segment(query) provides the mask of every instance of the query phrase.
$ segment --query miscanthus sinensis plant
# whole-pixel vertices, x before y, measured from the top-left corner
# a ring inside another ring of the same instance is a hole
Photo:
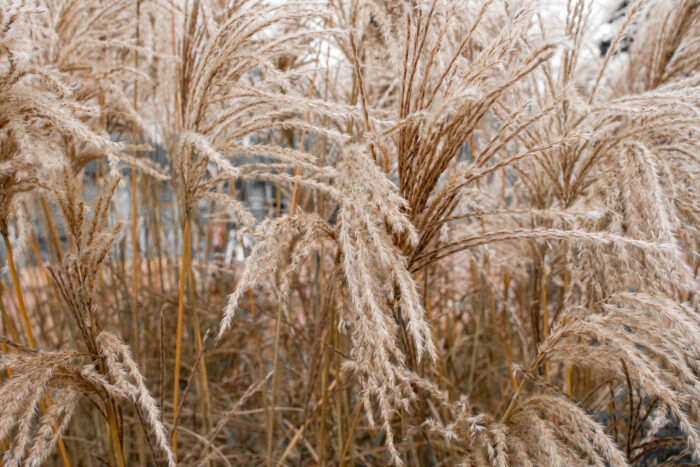
[[[698,291],[700,232],[700,3],[696,0],[478,0],[305,0],[284,2],[247,0],[11,0],[0,4],[0,229],[4,242],[0,312],[0,436],[3,465],[525,465],[680,465],[700,462],[700,330]]]

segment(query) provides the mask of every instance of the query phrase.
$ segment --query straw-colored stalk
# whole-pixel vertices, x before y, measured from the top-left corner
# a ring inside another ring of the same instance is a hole
[[[7,236],[3,234],[3,238],[8,260],[8,264],[10,271],[14,289],[17,300],[19,313],[25,329],[28,343],[31,349],[37,348],[34,336],[25,305],[14,260],[12,247]],[[58,442],[59,452],[63,463],[65,467],[70,467],[70,463],[67,452],[62,437],[59,437]],[[45,415],[46,409],[44,403],[41,403],[41,410]],[[46,405],[50,407],[51,402],[47,394]],[[54,423],[53,428],[56,432],[58,427]]]
[[[173,422],[174,424],[178,417],[179,397],[179,381],[181,357],[182,336],[184,301],[184,295],[186,284],[186,277],[188,253],[190,249],[190,223],[189,214],[185,213],[184,217],[183,240],[183,246],[178,291],[178,302],[176,332],[176,339],[175,360],[173,374],[174,381],[173,386]],[[177,452],[178,441],[177,430],[173,430],[172,439],[172,446],[173,452],[177,459]]]

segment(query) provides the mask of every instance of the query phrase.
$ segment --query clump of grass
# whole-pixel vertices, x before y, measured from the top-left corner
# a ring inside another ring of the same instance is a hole
[[[673,465],[700,461],[700,325],[697,294],[700,239],[698,132],[700,109],[700,7],[697,0],[609,2],[571,0],[552,10],[532,1],[268,1],[20,0],[0,4],[0,226],[7,265],[0,277],[0,435],[4,465],[260,465],[582,465]],[[265,192],[260,203],[250,193]]]

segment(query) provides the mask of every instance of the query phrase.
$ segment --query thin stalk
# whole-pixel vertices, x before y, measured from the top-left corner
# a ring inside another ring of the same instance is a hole
[[[17,297],[19,313],[24,326],[29,346],[33,349],[36,349],[36,341],[29,320],[20,286],[19,281],[14,262],[13,254],[10,242],[6,235],[3,235],[3,238],[7,254],[9,267],[16,297]]]
[[[179,391],[179,381],[181,354],[182,328],[184,303],[184,297],[187,262],[187,252],[190,248],[190,224],[189,215],[185,212],[185,224],[183,232],[183,248],[179,281],[178,304],[176,338],[176,348],[175,355],[174,378],[173,401],[173,424],[177,418],[177,414]],[[177,460],[177,429],[172,434],[172,447],[174,456]]]
[[[262,359],[262,347],[260,331],[255,324],[257,321],[256,310],[254,297],[252,289],[248,291],[251,312],[251,316],[255,331],[255,337],[260,375],[261,379],[264,378],[264,363]],[[270,439],[272,430],[272,415],[270,411],[270,405],[265,391],[261,391],[265,416],[266,439]]]
[[[178,416],[174,422],[172,428],[171,427],[172,432],[178,431],[177,430],[182,411],[183,406],[187,397],[187,395],[192,384],[195,371],[194,371],[200,364],[203,358],[204,352],[204,347],[198,353],[195,359],[193,371],[192,371],[185,387],[184,394],[177,411],[178,412]],[[207,337],[205,334],[205,338]]]
[[[3,233],[3,238],[7,254],[9,267],[12,279],[15,294],[17,298],[20,315],[24,325],[29,345],[32,349],[36,349],[36,343],[26,309],[22,292],[20,286],[19,279],[14,262],[13,253],[7,234]],[[64,466],[69,467],[71,466],[62,437],[59,437],[58,442],[59,452]],[[52,405],[47,394],[47,406]],[[54,423],[53,427],[54,433],[59,428]],[[43,402],[41,406],[43,414],[45,409]]]
[[[344,439],[344,426],[347,422],[343,416],[342,395],[346,395],[344,391],[341,395],[337,396],[335,405],[336,417],[338,421],[337,426],[337,445],[336,452],[339,453],[342,451],[342,442]],[[340,350],[342,347],[341,336],[336,325],[332,330],[332,341],[335,348]],[[340,370],[340,356],[338,353],[334,353],[334,373],[339,379],[340,384],[343,384],[342,374]]]
[[[437,333],[437,323],[433,323],[433,315],[430,297],[429,280],[429,271],[427,267],[423,271],[424,287],[424,306],[428,322],[432,324],[431,328],[433,340],[437,353],[438,379],[438,387],[444,388],[444,369],[441,354],[439,348],[439,341]]]
[[[565,368],[565,391],[567,395],[572,395],[572,368],[567,364]],[[566,261],[564,269],[564,301],[568,296],[569,289],[570,283],[570,278],[568,266],[568,261]],[[564,322],[568,323],[568,318],[566,318]]]
[[[546,286],[547,276],[546,271],[543,267],[543,271],[541,277],[541,282],[540,286],[541,290],[541,301],[543,325],[543,340],[547,339],[549,332],[549,316],[547,302],[547,290]],[[545,367],[545,378],[548,384],[550,381],[550,362],[546,362]]]
[[[343,450],[341,454],[340,461],[340,467],[344,467],[345,463],[345,456],[347,455],[357,423],[362,409],[362,403],[358,401],[355,413],[355,415],[344,444]]]
[[[132,320],[132,342],[135,360],[138,364],[142,364],[141,359],[139,329],[139,312],[138,302],[140,261],[139,260],[138,229],[137,178],[137,171],[135,167],[131,168],[131,194],[132,204],[131,208],[132,216],[132,264],[133,268],[131,322]],[[145,440],[143,430],[136,428],[137,448],[141,467],[146,467],[146,451]],[[140,0],[136,0],[136,44],[138,48],[140,44]],[[138,159],[138,152],[135,148],[137,141],[137,127],[136,120],[132,118],[132,140],[134,147],[132,156]],[[134,81],[134,91],[133,102],[134,112],[138,111],[138,74]],[[137,49],[134,54],[134,65],[136,71],[139,67],[139,54]]]
[[[476,363],[477,361],[478,345],[480,337],[481,325],[481,306],[476,312],[476,326],[473,345],[470,369],[468,381],[468,394],[471,394],[475,371]],[[478,274],[476,270],[476,266],[473,258],[470,262],[470,267],[474,289],[474,293],[476,294],[480,287]],[[474,302],[476,305],[476,298],[474,298]]]
[[[155,216],[150,214],[152,209],[157,211],[156,203],[156,197],[153,192],[153,183],[148,183],[145,189],[147,200],[149,225],[152,239],[155,250],[160,289],[161,293],[165,293],[165,285],[163,273],[162,252],[160,241],[160,230],[156,228]]]
[[[55,284],[51,281],[46,269],[45,269],[41,255],[36,238],[36,234],[33,232],[27,237],[28,243],[34,254],[37,262],[38,268],[44,273],[43,276],[44,279],[49,286],[51,290],[53,297],[57,303],[61,303]]]
[[[195,305],[196,299],[195,293],[196,289],[192,267],[192,254],[191,250],[187,250],[188,256],[187,269],[188,281],[188,292],[193,314],[193,327],[195,342],[195,349],[198,355],[201,355],[202,360],[200,365],[198,366],[199,386],[201,393],[202,409],[204,421],[204,425],[207,432],[211,431],[211,407],[205,356],[202,339],[199,318],[199,314]]]
[[[48,229],[51,235],[54,245],[54,250],[56,257],[57,262],[61,263],[62,259],[62,251],[59,237],[57,229],[53,221],[51,212],[45,197],[41,194],[40,199],[41,203]]]
[[[120,436],[115,410],[114,400],[108,395],[105,402],[108,418],[109,431],[111,431],[112,436],[115,459],[117,467],[125,467],[125,463],[122,448]],[[105,363],[103,358],[98,359],[100,374],[106,375]],[[93,333],[94,331],[94,321],[93,324]]]
[[[11,339],[16,342],[19,342],[19,340],[15,326],[11,320],[5,308],[4,304],[1,299],[3,291],[3,286],[0,281],[0,312],[2,316],[2,320],[1,321],[4,327],[4,330],[9,334]]]
[[[132,204],[131,208],[132,220],[132,271],[133,275],[132,288],[132,328],[134,341],[132,345],[134,346],[134,351],[137,363],[140,363],[139,357],[139,353],[140,348],[138,336],[138,320],[137,316],[138,304],[139,276],[139,269],[140,265],[139,256],[138,233],[138,216],[137,193],[137,169],[131,168],[131,196]],[[135,148],[137,141],[137,128],[136,121],[132,119],[132,140],[134,147],[132,154],[134,158],[138,158],[138,152]],[[134,97],[133,102],[134,110],[137,111],[138,107],[138,77],[134,81]],[[136,35],[137,47],[139,44],[139,30],[138,23],[140,15],[140,0],[136,0],[137,20]],[[135,69],[138,70],[139,63],[138,59],[139,55],[137,51],[134,56],[135,65]]]
[[[314,418],[315,417],[309,416],[302,426],[300,428],[299,427],[275,465],[279,467],[283,466],[285,460],[289,455],[294,447],[298,442],[302,436],[305,430]],[[329,393],[335,390],[338,386],[338,379],[334,379],[334,381],[330,385],[328,389]],[[321,406],[321,401],[318,401],[315,405],[311,412],[311,414],[315,413]]]
[[[273,371],[272,392],[270,402],[271,407],[275,407],[276,405],[279,380],[279,352],[282,320],[283,304],[279,302],[276,318],[273,363]],[[268,466],[272,465],[273,444],[273,438],[276,421],[278,414],[274,413],[271,416],[271,426],[268,435],[267,444]]]
[[[6,440],[2,438],[2,452],[4,453],[9,451],[9,446]],[[0,351],[5,354],[7,354],[8,350],[7,346],[3,343],[0,343]],[[10,369],[6,367],[6,374],[8,379],[12,379],[12,373]],[[0,467],[3,465],[2,461],[0,456]],[[4,334],[4,327],[1,327],[2,330]],[[0,326],[2,322],[0,319]],[[1,307],[1,301],[0,304]]]
[[[279,351],[281,332],[281,328],[283,305],[282,301],[279,302],[276,318],[273,363],[273,368],[272,391],[270,402],[271,407],[276,407],[277,396],[279,381]],[[268,467],[272,465],[273,447],[273,441],[275,429],[279,413],[273,412],[270,419],[270,428],[267,433],[267,463]],[[277,217],[281,216],[281,188],[278,184],[277,191]],[[296,194],[297,184],[295,181],[292,199],[292,203],[290,211],[290,215],[294,214],[296,203]],[[295,168],[295,176],[298,175],[298,170]],[[304,136],[302,135],[302,141]]]
[[[515,393],[512,397],[508,407],[505,412],[500,422],[502,424],[507,422],[512,414],[516,406],[518,400],[527,381],[527,377],[523,377]],[[531,372],[539,366],[541,362],[545,355],[540,353],[530,367],[529,371]]]
[[[328,390],[330,366],[331,358],[330,349],[326,348],[324,351],[324,364],[321,381],[322,389],[322,395],[321,418],[319,432],[319,465],[321,466],[325,465],[326,437],[326,425],[328,398]],[[335,325],[335,307],[332,307],[330,316],[328,337],[332,336],[332,331]]]
[[[160,182],[154,182],[152,194],[155,217],[155,228],[154,237],[157,239],[156,246],[159,257],[159,269],[163,279],[164,288],[170,289],[174,283],[171,278],[168,272],[168,268],[172,269],[170,266],[172,257],[171,257],[168,245],[167,238],[161,244],[161,232],[164,232],[160,214],[161,209],[159,196],[156,192],[157,185],[155,184]],[[165,255],[166,261],[165,267],[162,263],[162,255]],[[167,286],[165,283],[165,279],[167,276]]]
[[[504,303],[501,315],[501,329],[507,363],[514,389],[517,391],[518,385],[514,372],[511,349],[510,348],[508,339],[507,318],[507,314],[506,310],[507,306],[510,278],[507,272],[504,275]]]
[[[3,439],[1,445],[2,443],[2,450],[3,454],[9,451],[9,446],[6,440],[4,439]],[[3,344],[0,344],[0,350],[4,353],[8,352],[7,351],[7,346]],[[7,372],[8,378],[11,378],[12,373],[8,368]],[[0,457],[0,467],[3,465]]]
[[[501,423],[505,423],[510,418],[518,400],[523,388],[525,385],[526,380],[523,380],[516,391],[511,400],[508,407],[501,420]]]
[[[48,271],[45,267],[39,248],[36,234],[32,229],[27,236],[27,241],[35,256],[39,270],[43,273],[43,278],[50,288],[51,294],[56,304],[56,308],[51,308],[53,322],[56,323],[60,322],[62,317],[68,315],[64,307],[64,303],[61,298],[55,284],[49,276]],[[70,326],[67,326],[70,337],[74,339],[76,338],[74,328]],[[39,280],[35,279],[35,283],[39,284]],[[102,277],[100,273],[100,280],[102,283]],[[43,328],[39,330],[43,332]]]
[[[125,463],[118,429],[117,424],[116,418],[112,401],[111,400],[106,403],[108,413],[109,421],[110,428],[112,432],[112,437],[114,445],[114,449],[116,457],[117,467],[125,467]]]

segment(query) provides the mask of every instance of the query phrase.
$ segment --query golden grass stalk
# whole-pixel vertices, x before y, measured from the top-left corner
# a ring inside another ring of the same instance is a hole
[[[25,305],[23,296],[14,262],[14,258],[11,245],[5,232],[3,238],[8,260],[8,264],[12,279],[15,294],[17,298],[18,308],[23,325],[25,329],[28,344],[31,349],[37,349],[36,343]],[[64,466],[69,467],[71,464],[68,457],[67,451],[63,442],[62,437],[58,437],[58,447],[62,462]],[[46,405],[51,408],[51,402],[47,394]],[[46,408],[42,402],[41,405],[42,412],[46,413]],[[53,428],[56,432],[59,428],[54,424]],[[11,375],[8,372],[8,377]]]
[[[700,4],[695,0],[636,0],[621,8],[615,3],[572,0],[559,12],[533,1],[461,0],[315,2],[74,0],[63,2],[19,0],[0,4],[0,225],[10,257],[6,270],[16,292],[3,295],[0,365],[0,433],[6,465],[60,464],[66,438],[72,462],[92,467],[99,463],[191,465],[383,464],[402,465],[647,465],[653,456],[670,465],[700,460],[698,301],[700,226],[697,128],[700,123]],[[219,331],[217,341],[205,346],[203,329]],[[113,177],[131,166],[130,187]],[[131,212],[132,224],[121,237],[120,221]]]
[[[176,337],[175,360],[173,372],[174,377],[173,396],[173,424],[178,417],[179,385],[179,380],[181,357],[184,297],[186,282],[186,276],[188,252],[190,248],[190,224],[189,215],[185,213],[184,217],[183,240],[183,247],[178,290]],[[178,449],[178,439],[177,430],[174,430],[172,436],[172,448],[176,460]]]

